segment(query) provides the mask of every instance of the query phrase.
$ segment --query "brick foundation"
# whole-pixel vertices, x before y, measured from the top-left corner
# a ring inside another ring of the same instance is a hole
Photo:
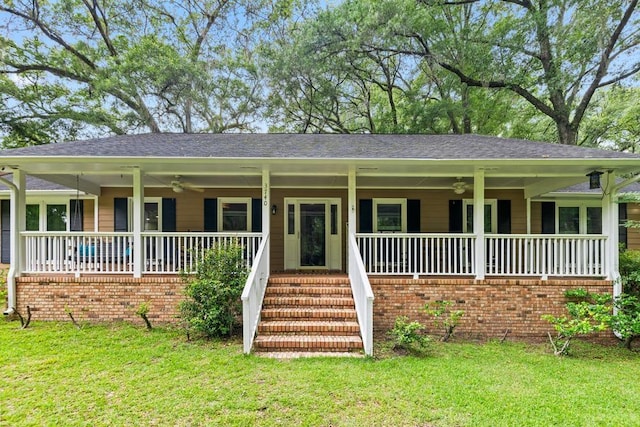
[[[487,338],[502,337],[508,328],[508,337],[513,338],[534,339],[546,337],[547,332],[553,332],[551,325],[540,317],[544,314],[560,315],[566,313],[564,292],[568,289],[584,288],[591,292],[612,293],[612,285],[610,281],[598,280],[582,280],[568,279],[564,280],[500,279],[473,280],[467,279],[423,279],[381,278],[371,277],[370,281],[375,296],[374,305],[374,335],[379,338],[392,328],[396,317],[405,315],[426,325],[429,332],[440,333],[433,325],[433,317],[427,315],[423,310],[424,304],[440,300],[456,301],[450,308],[457,310],[464,310],[464,314],[455,334],[469,338]],[[605,332],[601,338],[612,334]]]
[[[380,339],[393,325],[396,317],[405,315],[428,326],[433,334],[432,319],[423,310],[424,304],[439,300],[451,300],[456,302],[451,308],[465,310],[456,334],[470,338],[485,338],[502,337],[507,329],[511,338],[536,339],[546,337],[547,331],[553,331],[549,323],[541,319],[542,314],[563,315],[566,301],[563,295],[567,289],[584,287],[591,292],[612,292],[612,285],[609,281],[595,280],[554,279],[545,281],[528,279],[489,279],[480,281],[454,278],[430,279],[384,278],[372,277],[370,281],[375,295],[374,308],[374,334]],[[68,320],[66,309],[70,309],[78,321],[127,321],[140,323],[141,319],[134,313],[141,302],[150,304],[149,318],[156,323],[172,323],[176,321],[178,303],[184,298],[182,292],[184,285],[180,278],[172,276],[135,278],[111,276],[82,277],[78,278],[67,276],[33,276],[18,278],[17,289],[18,309],[25,313],[27,304],[32,308],[32,320]]]
[[[118,321],[143,322],[135,312],[139,305],[144,302],[149,304],[149,319],[153,322],[163,323],[176,322],[177,306],[184,297],[182,293],[184,285],[179,277],[145,277],[136,279],[131,277],[103,276],[82,277],[78,278],[66,276],[34,276],[17,278],[17,304],[22,313],[26,313],[26,305],[31,306],[32,320],[69,320],[66,309],[70,309],[77,321]]]

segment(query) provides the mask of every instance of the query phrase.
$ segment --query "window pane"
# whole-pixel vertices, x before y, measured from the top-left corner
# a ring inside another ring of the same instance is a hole
[[[151,203],[144,203],[144,231],[159,231],[159,212],[158,203],[153,202]]]
[[[602,234],[602,209],[599,207],[587,207],[587,234]]]
[[[484,208],[484,229],[485,233],[490,233],[493,231],[492,228],[492,206],[488,204],[486,204]]]
[[[64,205],[47,205],[47,231],[67,231],[67,206],[63,204]]]
[[[401,204],[377,204],[377,231],[381,232],[386,231],[396,231],[394,232],[402,231]]]
[[[579,207],[558,207],[559,223],[559,234],[578,234],[580,229],[579,228]]]
[[[493,224],[492,217],[493,210],[491,204],[484,204],[484,233],[493,233],[492,224]],[[474,224],[473,212],[474,212],[472,204],[467,204],[466,221],[466,232],[471,233],[475,232],[473,228]]]
[[[247,203],[224,203],[222,206],[223,231],[248,231],[248,219],[247,215],[248,211],[248,207]]]
[[[337,225],[338,219],[337,205],[331,205],[331,234],[333,235],[337,235],[338,233]]]
[[[288,214],[287,225],[288,229],[287,230],[287,234],[292,235],[295,233],[295,205],[291,204],[290,203],[287,207],[287,216]]]
[[[39,225],[40,216],[39,205],[31,204],[26,206],[26,231],[39,231],[40,226]]]

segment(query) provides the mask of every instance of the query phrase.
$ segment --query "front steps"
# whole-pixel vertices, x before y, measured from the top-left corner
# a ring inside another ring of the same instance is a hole
[[[276,357],[288,356],[357,354],[362,351],[363,345],[349,281],[346,276],[275,276],[270,278],[266,291],[257,336],[254,342],[254,348],[258,353]]]

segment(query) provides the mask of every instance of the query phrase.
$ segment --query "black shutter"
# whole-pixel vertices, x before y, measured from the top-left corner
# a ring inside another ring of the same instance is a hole
[[[373,233],[373,203],[372,199],[361,199],[359,202],[359,216],[360,228],[359,232],[364,233]]]
[[[407,232],[412,233],[419,233],[421,230],[421,221],[420,200],[418,199],[407,200]]]
[[[10,200],[0,200],[0,262],[6,264],[10,264],[10,232],[11,228],[10,209]]]
[[[217,203],[217,199],[213,198],[214,199],[204,199],[204,231],[213,232],[217,232],[217,209],[218,205]]]
[[[251,207],[252,211],[252,215],[251,232],[262,232],[262,199],[257,198],[253,198]]]
[[[511,200],[497,200],[497,232],[500,234],[511,234]]]
[[[84,200],[70,199],[70,231],[83,231],[84,219]]]
[[[162,232],[173,232],[177,231],[176,220],[176,198],[162,198]]]
[[[454,233],[463,233],[463,205],[462,200],[449,200],[449,232]]]
[[[628,242],[627,234],[627,230],[626,223],[628,218],[627,213],[627,203],[619,203],[619,244],[623,244],[626,249]]]
[[[555,202],[541,202],[541,230],[542,234],[555,234]]]
[[[128,198],[114,198],[114,232],[128,232]]]

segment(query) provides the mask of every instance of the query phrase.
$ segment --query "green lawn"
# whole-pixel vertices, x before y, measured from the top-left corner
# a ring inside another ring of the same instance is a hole
[[[240,342],[187,342],[179,331],[156,329],[151,332],[129,325],[85,325],[79,330],[70,324],[35,322],[26,330],[19,330],[19,323],[0,322],[0,426],[50,425],[122,425],[179,425],[432,426],[607,426],[640,425],[640,354],[622,349],[576,343],[571,358],[558,358],[550,354],[547,346],[516,343],[471,344],[467,343],[434,343],[427,357],[389,357],[377,359],[302,359],[282,361],[242,355]]]

